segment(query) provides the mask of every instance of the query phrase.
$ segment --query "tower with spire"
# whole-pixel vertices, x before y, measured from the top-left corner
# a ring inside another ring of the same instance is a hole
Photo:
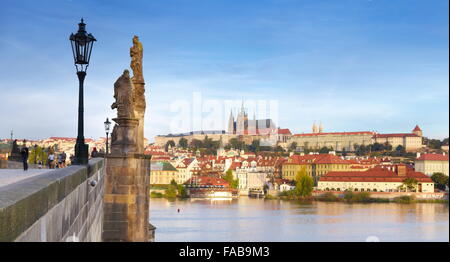
[[[422,137],[423,135],[423,133],[421,129],[417,124],[414,129],[413,128],[412,133],[416,134],[418,136]]]
[[[318,128],[315,121],[314,122],[312,128],[312,133],[318,133]]]
[[[244,105],[244,101],[242,101],[242,105],[237,117],[236,124],[236,134],[244,135],[246,128],[246,123],[248,119],[247,114],[245,111]]]
[[[237,112],[236,120],[235,118],[234,120],[233,111],[231,110],[228,122],[228,134],[247,135],[255,134],[259,134],[263,131],[269,133],[267,130],[275,130],[276,128],[275,123],[270,118],[266,119],[256,119],[256,112],[254,112],[253,119],[249,119],[248,114],[244,106],[244,101],[242,101],[241,108]]]
[[[228,123],[228,134],[235,134],[235,125],[234,118],[232,110],[230,110],[230,115]]]

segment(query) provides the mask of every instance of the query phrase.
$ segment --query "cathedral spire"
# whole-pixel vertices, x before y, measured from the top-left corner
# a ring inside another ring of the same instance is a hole
[[[312,127],[312,133],[318,133],[318,129],[315,120]]]
[[[235,133],[234,122],[234,118],[232,110],[230,110],[230,115],[228,123],[228,133],[231,134]]]

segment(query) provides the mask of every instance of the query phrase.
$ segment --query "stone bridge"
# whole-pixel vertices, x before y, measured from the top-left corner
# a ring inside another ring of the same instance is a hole
[[[102,240],[103,220],[103,205],[105,166],[105,160],[101,157],[90,160],[88,165],[71,166],[62,169],[40,170],[39,174],[7,184],[0,182],[0,241],[32,242],[59,241],[75,241],[86,242]],[[25,172],[18,169],[14,172]],[[28,172],[34,172],[31,168]]]

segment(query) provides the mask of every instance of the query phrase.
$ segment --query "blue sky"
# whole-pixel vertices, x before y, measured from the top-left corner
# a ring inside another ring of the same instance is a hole
[[[228,100],[276,100],[279,104],[278,125],[296,133],[309,132],[314,121],[323,123],[325,131],[347,131],[408,132],[418,123],[427,137],[437,138],[448,137],[449,131],[449,55],[448,0],[421,1],[404,0],[301,1],[285,0],[231,1],[227,0],[141,1],[100,1],[88,0],[66,1],[19,1],[5,0],[0,11],[0,138],[8,137],[12,128],[16,137],[33,139],[54,136],[76,137],[78,86],[68,36],[76,30],[80,18],[84,17],[88,30],[99,40],[95,44],[85,84],[85,137],[104,137],[103,120],[116,114],[109,108],[113,100],[113,83],[129,65],[129,52],[132,36],[137,34],[144,46],[144,71],[147,104],[145,135],[151,139],[158,134],[166,134],[171,131],[169,123],[176,113],[171,111],[170,104],[181,99],[190,102],[194,92],[200,92],[203,99]],[[223,118],[224,128],[228,117],[227,111]]]

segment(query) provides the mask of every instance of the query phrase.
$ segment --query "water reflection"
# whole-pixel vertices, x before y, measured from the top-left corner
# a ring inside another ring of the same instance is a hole
[[[171,202],[165,199],[151,199],[151,223],[157,227],[154,241],[365,241],[368,236],[376,236],[382,241],[449,241],[449,216],[447,204],[401,204],[385,203],[355,204],[320,202],[305,202],[240,198],[229,200],[176,200]]]

